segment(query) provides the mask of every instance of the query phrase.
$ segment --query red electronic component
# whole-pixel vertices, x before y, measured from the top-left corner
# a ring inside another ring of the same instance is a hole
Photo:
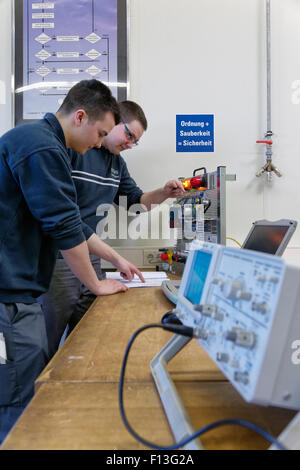
[[[197,176],[190,178],[190,183],[193,188],[194,188],[198,187],[202,185],[202,177],[198,176]]]
[[[193,177],[184,179],[182,182],[182,184],[186,190],[197,189],[207,189],[207,186],[206,177],[200,176],[195,176]]]
[[[194,188],[206,188],[207,186],[206,177],[200,176],[195,176],[190,179],[191,186]]]
[[[187,190],[188,189],[192,189],[192,188],[191,184],[190,179],[184,179],[182,182],[183,187]]]
[[[168,261],[168,257],[169,258],[167,253],[163,253],[162,255],[161,253],[161,260],[164,261]]]

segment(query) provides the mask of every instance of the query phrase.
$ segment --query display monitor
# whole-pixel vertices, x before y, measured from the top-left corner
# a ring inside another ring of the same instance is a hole
[[[263,252],[279,256],[283,253],[289,241],[297,226],[297,221],[282,219],[282,220],[271,222],[265,220],[255,221],[248,235],[243,244],[242,248],[252,250]]]
[[[190,273],[186,287],[184,292],[184,296],[193,304],[199,304],[201,299],[202,294],[205,282],[209,268],[212,256],[212,254],[200,250],[195,252]]]

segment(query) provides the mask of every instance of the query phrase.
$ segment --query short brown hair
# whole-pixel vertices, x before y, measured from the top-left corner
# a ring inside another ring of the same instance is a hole
[[[79,82],[70,89],[58,111],[58,113],[64,114],[68,114],[82,108],[87,114],[90,121],[95,121],[103,118],[104,114],[110,111],[113,115],[117,125],[120,121],[120,110],[117,101],[112,95],[111,90],[103,83],[95,79],[83,80]]]
[[[144,112],[140,106],[136,103],[132,101],[127,100],[119,103],[119,105],[121,117],[125,122],[129,123],[135,120],[139,121],[145,132],[148,126],[147,121]]]

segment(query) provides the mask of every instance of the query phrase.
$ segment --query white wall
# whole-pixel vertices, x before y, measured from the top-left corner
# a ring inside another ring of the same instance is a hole
[[[294,218],[300,222],[299,204],[300,146],[300,54],[300,0],[271,0],[272,26],[272,119],[274,163],[284,173],[282,178],[274,177],[272,184],[268,184],[264,177],[257,179],[254,174],[265,162],[264,147],[254,142],[264,137],[266,129],[265,19],[265,2],[261,0],[128,0],[130,11],[130,98],[140,103],[145,111],[150,125],[139,147],[124,154],[132,174],[141,187],[146,191],[162,185],[169,179],[181,176],[190,176],[195,167],[206,166],[209,172],[219,165],[226,165],[228,173],[236,173],[238,181],[227,183],[227,234],[242,242],[253,220],[262,219]],[[175,114],[195,114],[215,113],[215,153],[181,154],[175,152]],[[0,18],[1,60],[0,79],[6,83],[6,104],[0,104],[0,132],[7,130],[11,124],[10,81],[11,47],[10,0],[0,0]],[[300,259],[300,230],[298,227],[290,245],[296,247],[288,252],[287,256]],[[146,242],[126,242],[131,246]]]
[[[254,142],[263,138],[266,128],[265,2],[260,0],[150,0],[131,0],[131,25],[130,64],[131,98],[142,104],[149,119],[149,128],[139,148],[124,155],[133,175],[145,190],[149,190],[170,178],[190,175],[195,167],[205,165],[209,171],[220,165],[226,165],[228,173],[236,173],[238,181],[227,183],[227,234],[242,242],[249,229],[252,221],[262,218],[272,219],[293,218],[300,221],[298,184],[300,165],[298,156],[300,152],[300,104],[292,103],[300,100],[300,94],[291,88],[300,77],[300,58],[299,54],[300,36],[300,0],[271,0],[272,27],[272,129],[274,133],[274,164],[284,173],[282,178],[274,177],[272,184],[267,184],[265,178],[256,178],[255,173],[265,162],[265,147]],[[215,113],[215,154],[181,154],[175,152],[175,115],[180,114]],[[290,245],[300,246],[300,229],[296,230]],[[293,257],[298,254],[298,250],[293,250]]]

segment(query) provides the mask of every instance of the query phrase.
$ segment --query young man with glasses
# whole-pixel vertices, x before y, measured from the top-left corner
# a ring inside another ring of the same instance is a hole
[[[96,215],[98,206],[102,204],[118,204],[120,196],[127,196],[127,208],[134,204],[141,203],[150,211],[152,204],[159,204],[169,198],[176,198],[185,193],[181,183],[177,180],[168,181],[164,187],[145,193],[140,189],[130,175],[125,162],[120,153],[137,145],[147,127],[147,120],[141,107],[131,100],[119,103],[121,122],[115,126],[103,140],[102,147],[91,149],[83,157],[75,152],[71,152],[73,170],[72,175],[76,187],[78,204],[83,221],[95,232],[101,217]],[[54,273],[49,290],[41,299],[42,307],[45,315],[49,346],[51,356],[57,351],[61,338],[67,325],[70,332],[80,320],[95,298],[95,295],[82,285],[69,269],[60,255],[57,261]],[[91,255],[91,261],[100,280],[104,277],[101,268],[101,261],[99,257]]]

